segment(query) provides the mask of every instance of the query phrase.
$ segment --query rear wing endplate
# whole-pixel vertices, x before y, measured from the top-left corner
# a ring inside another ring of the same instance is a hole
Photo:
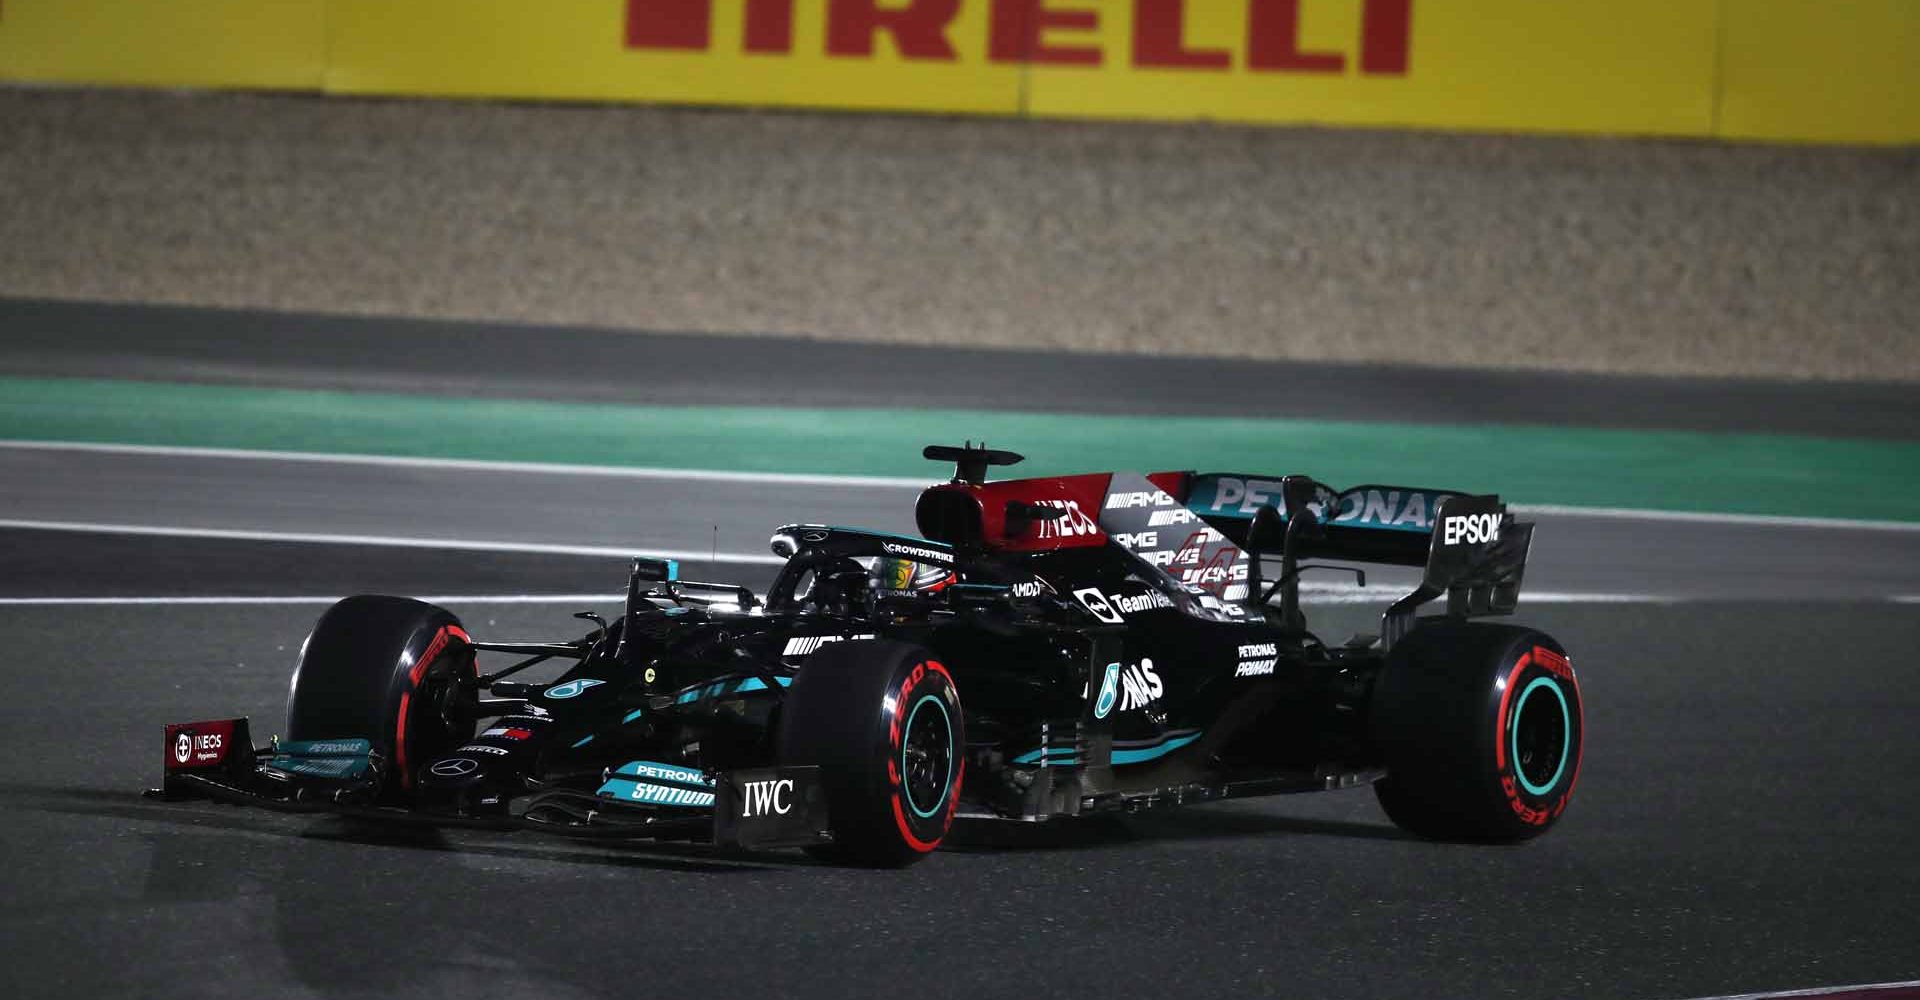
[[[1283,580],[1289,580],[1300,560],[1315,558],[1424,567],[1421,585],[1387,609],[1382,622],[1382,643],[1388,647],[1412,630],[1419,608],[1445,594],[1449,617],[1510,614],[1516,607],[1534,526],[1517,522],[1498,496],[1460,494],[1436,489],[1370,484],[1337,491],[1304,475],[1266,478],[1236,474],[1192,474],[1186,493],[1186,507],[1232,541],[1253,554],[1283,557]],[[1290,590],[1282,610],[1298,608]]]
[[[1423,579],[1416,589],[1392,605],[1382,617],[1382,643],[1388,648],[1413,629],[1419,607],[1445,594],[1448,616],[1458,618],[1511,614],[1515,610],[1529,552],[1533,524],[1517,522],[1497,496],[1454,496],[1441,500],[1430,535]]]

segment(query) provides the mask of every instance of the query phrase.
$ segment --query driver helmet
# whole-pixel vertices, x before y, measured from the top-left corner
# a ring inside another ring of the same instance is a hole
[[[955,582],[957,578],[951,569],[900,558],[884,557],[877,559],[870,572],[870,590],[878,596],[905,594],[926,595],[937,594]]]

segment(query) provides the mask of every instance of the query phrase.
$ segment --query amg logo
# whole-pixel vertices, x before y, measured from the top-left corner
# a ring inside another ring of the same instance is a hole
[[[1105,507],[1108,510],[1158,506],[1173,506],[1175,502],[1172,497],[1162,491],[1125,492],[1114,493],[1108,497]]]
[[[1040,504],[1065,510],[1065,516],[1039,522],[1039,539],[1091,536],[1101,534],[1098,525],[1083,512],[1075,500],[1040,500]]]
[[[1136,533],[1117,533],[1112,536],[1115,541],[1123,547],[1131,550],[1140,549],[1152,549],[1158,547],[1158,534],[1155,530]]]
[[[1149,515],[1148,527],[1161,527],[1194,523],[1199,520],[1198,515],[1185,508],[1177,508],[1166,510],[1156,510]]]
[[[1223,584],[1229,581],[1245,581],[1248,570],[1244,564],[1224,565],[1217,563],[1197,569],[1188,569],[1181,572],[1182,583],[1205,586],[1211,584]]]
[[[787,797],[793,793],[794,782],[791,778],[746,782],[743,787],[741,818],[774,815],[785,815],[791,811],[792,806]]]
[[[874,634],[859,634],[851,636],[830,635],[808,636],[798,636],[790,638],[783,649],[783,657],[804,657],[812,654],[826,644],[847,639],[874,639]]]
[[[1501,516],[1498,512],[1444,517],[1442,529],[1442,544],[1449,546],[1460,544],[1474,544],[1497,541],[1500,536]]]

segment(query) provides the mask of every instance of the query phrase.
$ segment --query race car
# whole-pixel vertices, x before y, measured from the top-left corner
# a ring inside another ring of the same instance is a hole
[[[523,642],[476,638],[447,610],[398,596],[351,596],[325,611],[299,652],[283,734],[256,748],[244,717],[167,726],[163,798],[208,798],[287,809],[597,837],[698,840],[739,848],[801,847],[841,863],[907,865],[939,847],[957,819],[1034,822],[1265,794],[1372,786],[1391,821],[1423,837],[1511,842],[1537,836],[1561,819],[1578,779],[1584,738],[1581,692],[1567,651],[1542,631],[1472,620],[1515,610],[1532,534],[1496,496],[1377,485],[1337,490],[1302,475],[1111,473],[989,481],[988,470],[1021,462],[1021,455],[972,445],[926,447],[924,457],[955,464],[953,479],[925,488],[914,509],[921,538],[811,523],[778,527],[770,545],[786,561],[764,596],[738,585],[682,581],[673,561],[634,559],[622,613],[571,640]],[[1419,567],[1422,582],[1383,613],[1378,632],[1330,645],[1307,628],[1299,594],[1302,574],[1323,569],[1365,575],[1353,562]],[[565,671],[536,683],[517,678],[553,660]],[[482,670],[480,653],[513,655],[515,662]]]

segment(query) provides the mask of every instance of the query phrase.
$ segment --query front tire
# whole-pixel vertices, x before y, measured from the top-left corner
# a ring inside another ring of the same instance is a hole
[[[293,676],[287,710],[287,736],[291,741],[365,737],[386,760],[390,776],[381,798],[403,805],[411,799],[418,769],[473,738],[476,710],[475,658],[468,635],[454,615],[436,606],[404,598],[363,594],[340,601],[323,614],[304,644]]]
[[[1374,741],[1384,759],[1388,775],[1374,786],[1388,818],[1407,831],[1433,839],[1514,842],[1536,837],[1557,822],[1566,809],[1577,781],[1583,749],[1583,710],[1579,684],[1563,648],[1546,633],[1511,626],[1445,621],[1422,625],[1394,648],[1376,683],[1370,720]]]
[[[921,647],[892,641],[852,640],[827,645],[809,657],[785,698],[779,732],[779,761],[786,765],[817,765],[827,797],[833,844],[814,852],[830,860],[876,867],[897,867],[916,862],[938,847],[953,822],[964,774],[964,719],[956,687],[948,670]]]

